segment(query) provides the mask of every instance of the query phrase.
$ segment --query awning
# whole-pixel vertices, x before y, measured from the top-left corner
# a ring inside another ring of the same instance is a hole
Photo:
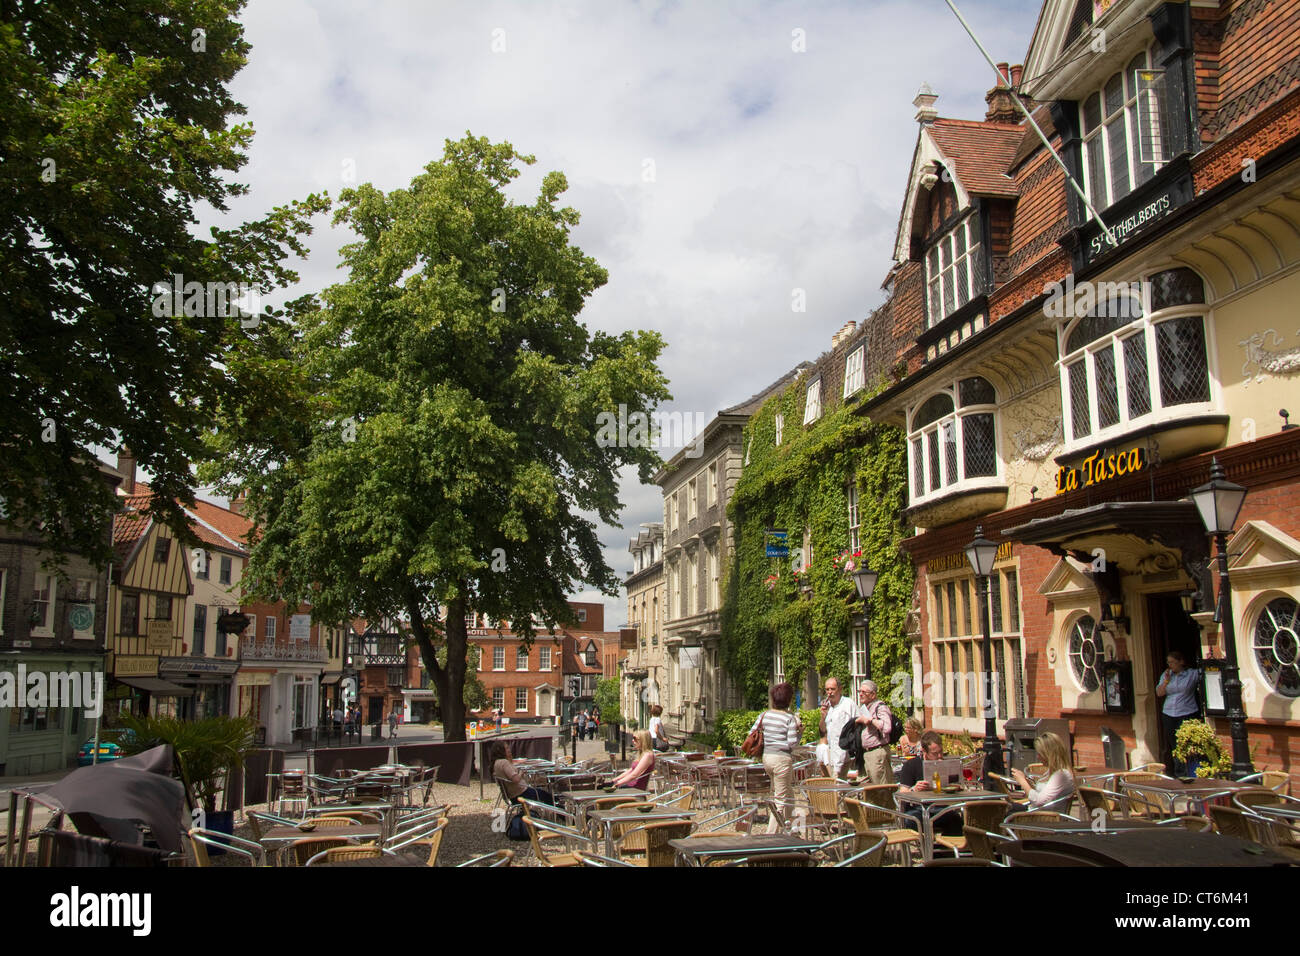
[[[186,697],[194,695],[194,689],[186,688],[164,680],[148,677],[119,677],[115,679],[121,683],[149,693],[155,696],[168,697]]]
[[[339,674],[327,675],[319,681],[322,686],[336,684],[342,679],[343,675],[340,672]]]

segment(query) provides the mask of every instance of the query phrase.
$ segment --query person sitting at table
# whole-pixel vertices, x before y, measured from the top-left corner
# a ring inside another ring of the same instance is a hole
[[[911,758],[922,755],[921,739],[924,729],[922,724],[914,717],[908,717],[904,725],[904,734],[895,745],[899,757]]]
[[[554,804],[554,799],[551,793],[528,786],[513,763],[509,743],[503,740],[493,741],[490,752],[493,769],[493,775],[512,803],[517,801],[520,797],[548,804]]]
[[[920,752],[906,761],[900,769],[899,774],[900,791],[934,791],[933,783],[924,776],[924,760],[938,761],[944,757],[942,737],[934,731],[925,731],[920,735],[918,744]],[[960,813],[954,811],[946,814],[937,821],[937,832],[950,836],[962,835],[963,821]],[[904,812],[916,820],[915,828],[919,830],[922,817],[921,807],[913,805],[908,807]]]
[[[1035,742],[1035,752],[1047,768],[1040,784],[1036,788],[1021,769],[1012,769],[1012,775],[1017,783],[1028,795],[1029,809],[1041,809],[1076,793],[1076,786],[1069,754],[1064,743],[1058,735],[1048,732],[1037,738]]]
[[[638,757],[632,766],[612,782],[615,787],[645,789],[655,765],[655,755],[652,741],[649,731],[639,730],[632,735],[638,752]]]

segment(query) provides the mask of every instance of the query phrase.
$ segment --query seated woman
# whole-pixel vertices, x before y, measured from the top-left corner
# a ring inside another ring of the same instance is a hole
[[[1027,793],[1030,809],[1041,809],[1074,794],[1077,789],[1067,748],[1059,736],[1049,732],[1044,734],[1035,741],[1035,752],[1048,769],[1036,788],[1022,771],[1013,768],[1012,775],[1018,785]],[[1054,808],[1066,813],[1068,807],[1061,806]]]
[[[648,731],[640,730],[632,734],[638,751],[638,758],[631,767],[613,781],[614,786],[626,788],[645,789],[655,765],[655,757],[651,735]]]
[[[922,755],[921,739],[924,729],[920,721],[913,717],[909,717],[904,723],[904,734],[895,745],[897,753],[900,757],[912,758]]]
[[[548,804],[554,804],[553,796],[549,792],[528,786],[512,762],[509,744],[503,740],[493,741],[489,756],[493,767],[493,775],[513,804],[521,797]]]

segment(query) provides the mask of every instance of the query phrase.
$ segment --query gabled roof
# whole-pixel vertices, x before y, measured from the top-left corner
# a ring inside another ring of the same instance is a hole
[[[1025,127],[1017,124],[938,118],[921,126],[911,165],[906,193],[902,207],[896,236],[895,263],[906,262],[910,256],[913,220],[927,173],[941,166],[950,174],[960,209],[968,208],[972,194],[1000,198],[1017,198],[1018,188],[1008,172],[1023,138]]]
[[[153,521],[144,511],[152,498],[152,494],[133,494],[125,498],[123,510],[113,518],[113,539],[112,543],[115,563],[119,569],[127,565],[152,526]]]
[[[1007,172],[1026,132],[1026,127],[1020,124],[1008,124],[938,118],[930,125],[930,132],[943,153],[949,160],[949,167],[970,194],[1015,199],[1019,195],[1016,185]]]

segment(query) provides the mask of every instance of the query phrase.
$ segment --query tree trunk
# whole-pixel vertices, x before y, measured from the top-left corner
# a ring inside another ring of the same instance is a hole
[[[445,669],[446,689],[442,698],[444,741],[462,741],[466,739],[465,728],[465,710],[463,697],[467,658],[466,599],[462,596],[450,601],[445,629],[447,644],[447,665]],[[461,594],[465,594],[465,586],[462,581]]]

